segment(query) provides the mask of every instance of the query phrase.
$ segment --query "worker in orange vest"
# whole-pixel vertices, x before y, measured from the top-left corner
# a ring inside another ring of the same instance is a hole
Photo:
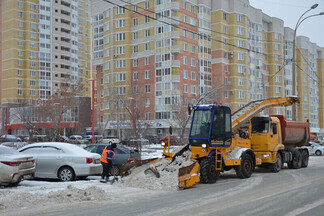
[[[114,149],[117,147],[116,143],[112,143],[112,144],[108,146],[108,145],[104,148],[103,152],[102,152],[100,160],[103,167],[102,177],[100,181],[103,182],[107,182],[109,179],[110,171],[112,167],[113,163],[112,160],[115,155]]]

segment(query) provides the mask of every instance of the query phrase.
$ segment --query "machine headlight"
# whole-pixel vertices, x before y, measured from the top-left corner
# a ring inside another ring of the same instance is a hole
[[[161,146],[165,146],[165,142],[161,142]]]
[[[269,158],[271,156],[268,154],[262,154],[262,158]]]
[[[202,144],[202,148],[207,148],[207,144]]]

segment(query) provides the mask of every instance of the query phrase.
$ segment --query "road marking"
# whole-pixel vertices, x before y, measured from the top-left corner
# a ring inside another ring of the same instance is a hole
[[[288,213],[287,216],[294,216],[300,214],[301,214],[310,210],[324,204],[324,199],[320,200],[310,204],[308,204],[300,208],[294,210]]]

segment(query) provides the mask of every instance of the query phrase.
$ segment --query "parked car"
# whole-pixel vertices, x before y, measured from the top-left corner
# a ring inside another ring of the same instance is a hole
[[[88,144],[91,143],[87,140],[85,138],[84,140],[82,136],[78,135],[72,135],[71,137],[70,135],[68,142],[74,144]]]
[[[116,144],[120,143],[120,141],[118,137],[112,136],[107,136],[103,138],[101,142],[104,144],[109,144],[116,143]]]
[[[139,145],[145,145],[149,144],[149,140],[147,139],[143,139],[145,138],[139,139],[128,138],[123,140],[119,143],[126,146],[133,146],[133,145],[138,148]]]
[[[97,143],[101,141],[103,137],[102,135],[95,135],[94,138],[94,142]],[[91,144],[92,142],[92,135],[87,135],[82,138],[86,140],[88,140]]]
[[[160,139],[158,136],[153,135],[149,135],[144,138],[148,139],[150,144],[153,144],[151,143],[155,144],[159,143]]]
[[[117,143],[117,147],[115,150],[115,155],[113,159],[113,164],[112,175],[118,176],[121,175],[122,170],[121,169],[121,165],[137,160],[140,160],[140,153],[136,150],[129,149],[122,145],[118,144]],[[90,151],[88,152],[96,153],[100,155],[102,154],[103,150],[107,145],[108,144],[92,144],[85,147],[85,150]]]
[[[101,175],[102,171],[102,166],[100,162],[100,155],[91,153],[76,145],[66,143],[52,142],[46,142],[42,143],[37,143],[28,145],[18,150],[21,152],[30,154],[34,156],[36,163],[36,170],[35,177],[42,178],[57,178],[62,181],[71,181],[77,179],[84,179],[88,176],[93,175]]]
[[[2,135],[0,138],[1,142],[21,142],[22,140],[18,137],[14,135],[10,135],[8,134],[6,135]]]
[[[21,181],[25,179],[29,179],[33,178],[36,170],[35,163],[35,161],[32,155],[26,154],[21,153],[14,149],[4,146],[0,146],[0,185],[15,185],[19,183]]]
[[[180,139],[176,136],[170,136],[170,145],[178,145],[178,141]],[[164,142],[167,146],[168,144],[168,137],[163,137],[165,138],[160,139],[159,143]]]
[[[25,142],[4,142],[6,143],[1,143],[0,145],[3,146],[9,147],[17,150],[18,149],[28,144]]]
[[[314,155],[314,153],[317,157],[318,156],[324,155],[324,146],[322,146],[319,144],[314,142],[310,142],[306,145],[308,146],[302,146],[308,149],[310,155]]]

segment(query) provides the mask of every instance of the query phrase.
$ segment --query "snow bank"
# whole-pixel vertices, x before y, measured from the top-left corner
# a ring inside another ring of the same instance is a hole
[[[186,150],[181,156],[177,156],[171,164],[171,161],[166,159],[159,159],[155,162],[151,164],[146,164],[129,171],[132,173],[124,178],[124,185],[131,187],[136,187],[154,190],[163,190],[169,191],[178,190],[178,172],[181,167],[191,165],[192,162],[189,160],[191,156],[191,152]],[[153,172],[148,172],[150,173],[145,174],[145,170],[150,169],[148,168],[152,167],[158,171],[161,177],[157,178]]]

